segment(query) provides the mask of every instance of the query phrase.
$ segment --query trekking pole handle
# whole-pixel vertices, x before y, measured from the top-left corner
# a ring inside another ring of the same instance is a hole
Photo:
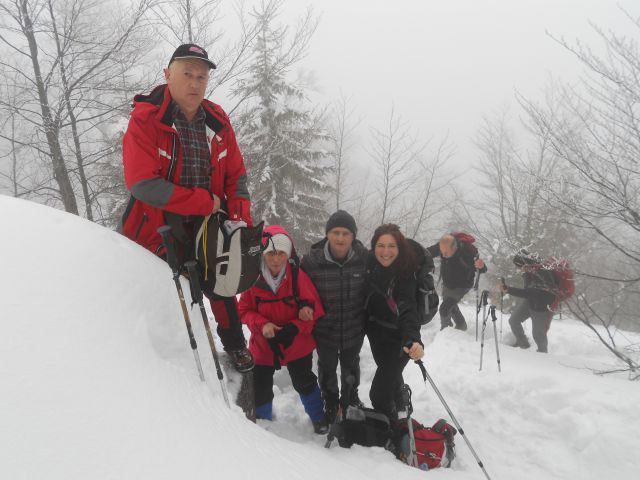
[[[178,274],[178,263],[173,243],[170,236],[171,228],[169,225],[163,225],[157,229],[158,234],[160,234],[164,246],[166,250],[167,257],[167,261],[175,275]]]
[[[476,276],[473,289],[477,291],[479,287],[480,276],[482,272],[478,269],[476,269]]]
[[[490,312],[493,323],[497,321],[496,309],[496,307],[495,305],[491,305],[490,308]]]
[[[487,290],[483,290],[481,296],[481,302],[483,306],[484,306],[488,305],[488,301],[489,293],[491,293]]]
[[[189,280],[192,287],[193,288],[192,295],[195,301],[199,303],[202,300],[203,296],[199,280],[199,274],[197,268],[197,264],[195,260],[190,260],[184,263],[189,275]]]

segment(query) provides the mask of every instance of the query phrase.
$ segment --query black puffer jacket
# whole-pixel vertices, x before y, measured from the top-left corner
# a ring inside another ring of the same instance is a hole
[[[536,311],[545,311],[550,310],[550,306],[555,302],[556,297],[553,291],[557,290],[558,285],[556,276],[553,271],[541,268],[528,270],[523,273],[524,284],[524,288],[508,287],[507,293],[513,296],[527,299],[529,304],[530,308]]]
[[[347,349],[362,342],[365,329],[366,313],[364,309],[366,262],[368,251],[358,239],[354,241],[350,255],[343,264],[332,259],[328,251],[327,239],[326,238],[312,246],[310,252],[302,258],[301,267],[309,276],[313,282],[321,298],[325,312],[325,316],[318,320],[314,328],[314,337],[318,343],[341,349]]]
[[[446,258],[441,256],[439,244],[437,243],[427,248],[432,257],[441,257],[441,262],[440,273],[444,286],[451,288],[473,288],[476,270],[474,264],[478,251],[476,247],[469,243],[460,241],[457,249],[453,256]],[[487,270],[486,264],[480,271],[484,274]]]
[[[420,326],[418,318],[416,297],[417,281],[414,272],[402,273],[396,271],[393,264],[387,268],[381,266],[376,260],[374,254],[370,252],[367,264],[367,296],[366,307],[369,321],[398,333],[401,338],[401,345],[416,342],[421,343]]]

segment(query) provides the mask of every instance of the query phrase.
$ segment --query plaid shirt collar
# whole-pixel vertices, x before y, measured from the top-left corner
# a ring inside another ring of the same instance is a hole
[[[174,121],[174,123],[177,127],[177,123],[181,123],[181,126],[188,126],[193,125],[204,124],[205,118],[205,113],[204,108],[200,105],[194,117],[190,123],[187,119],[185,115],[180,108],[178,104],[174,101],[172,101],[172,114]]]

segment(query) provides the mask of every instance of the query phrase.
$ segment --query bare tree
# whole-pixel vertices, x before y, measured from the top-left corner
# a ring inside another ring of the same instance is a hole
[[[11,74],[12,84],[0,101],[0,108],[6,111],[14,110],[21,125],[29,125],[37,133],[11,139],[2,132],[2,139],[19,143],[23,148],[23,157],[34,156],[47,158],[57,188],[54,193],[67,211],[78,214],[78,199],[83,203],[83,214],[90,220],[99,219],[94,215],[101,210],[101,190],[94,187],[102,180],[101,160],[107,150],[100,132],[121,121],[132,91],[138,89],[131,71],[137,70],[137,79],[143,76],[139,62],[149,40],[142,33],[145,27],[145,15],[151,4],[151,0],[139,0],[135,3],[122,3],[122,10],[101,2],[88,0],[58,3],[48,0],[11,2],[7,0],[0,4],[6,14],[0,29],[0,40],[11,47],[15,53],[2,64]],[[13,99],[17,93],[21,98],[18,110]],[[46,138],[46,145],[39,141],[40,134]]]
[[[418,136],[410,131],[406,123],[396,116],[393,104],[385,131],[371,128],[371,145],[370,155],[376,166],[378,177],[377,191],[380,223],[388,221],[400,221],[402,217],[406,215],[406,210],[395,212],[394,208],[402,196],[406,194],[415,181],[413,174],[416,163],[420,160],[426,147],[426,143],[418,141]]]
[[[640,150],[640,52],[637,39],[607,32],[592,24],[603,45],[603,54],[579,42],[573,45],[561,39],[556,39],[561,46],[574,54],[584,69],[583,79],[576,85],[552,85],[548,97],[554,100],[543,104],[518,96],[531,129],[559,162],[559,170],[553,175],[540,175],[542,189],[551,208],[562,213],[568,226],[586,247],[576,266],[582,287],[569,306],[574,315],[597,334],[602,343],[638,378],[638,361],[618,347],[615,337],[619,327],[640,329],[637,312],[640,302],[638,287],[640,279],[640,250],[638,239],[640,232],[640,169],[638,165]],[[630,22],[640,30],[640,21],[623,11]],[[604,327],[604,335],[596,330],[595,325]]]
[[[0,41],[22,60],[26,60],[30,64],[31,76],[28,70],[22,70],[26,65],[9,64],[2,60],[2,65],[19,75],[24,83],[31,85],[36,93],[36,97],[40,112],[41,126],[41,132],[45,135],[54,178],[57,184],[61,201],[66,211],[78,214],[78,208],[68,169],[65,163],[59,136],[60,125],[55,119],[56,110],[52,108],[49,98],[49,93],[52,81],[51,70],[43,70],[41,63],[40,53],[42,49],[38,35],[40,31],[40,24],[33,24],[40,21],[46,4],[42,1],[17,0],[0,2],[0,10],[3,20],[0,28],[4,33],[0,34]],[[23,43],[17,45],[13,38],[16,34],[20,35]]]
[[[418,160],[416,174],[416,187],[415,200],[411,202],[413,214],[411,218],[411,225],[407,230],[411,237],[422,241],[426,230],[436,228],[436,217],[438,213],[448,214],[447,206],[449,202],[450,188],[453,182],[455,174],[449,168],[449,163],[454,153],[454,147],[449,142],[448,137],[444,137],[435,147],[434,151],[428,151],[426,155]]]
[[[348,185],[347,180],[349,172],[349,155],[354,145],[355,139],[354,137],[355,131],[361,122],[361,119],[356,120],[353,118],[355,114],[355,109],[352,105],[352,97],[347,97],[341,92],[339,99],[334,103],[332,115],[333,121],[330,127],[331,147],[331,156],[333,160],[333,166],[335,178],[335,202],[337,210],[341,209],[341,205],[345,200],[345,189]]]

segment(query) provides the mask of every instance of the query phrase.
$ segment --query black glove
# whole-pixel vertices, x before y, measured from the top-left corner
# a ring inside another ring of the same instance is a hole
[[[281,367],[280,359],[284,359],[284,355],[282,351],[278,342],[275,337],[267,339],[267,341],[273,353],[274,368],[278,371]]]
[[[285,348],[288,348],[292,343],[295,337],[299,332],[299,330],[295,324],[289,323],[280,330],[275,334],[274,338],[277,343],[281,345]]]

